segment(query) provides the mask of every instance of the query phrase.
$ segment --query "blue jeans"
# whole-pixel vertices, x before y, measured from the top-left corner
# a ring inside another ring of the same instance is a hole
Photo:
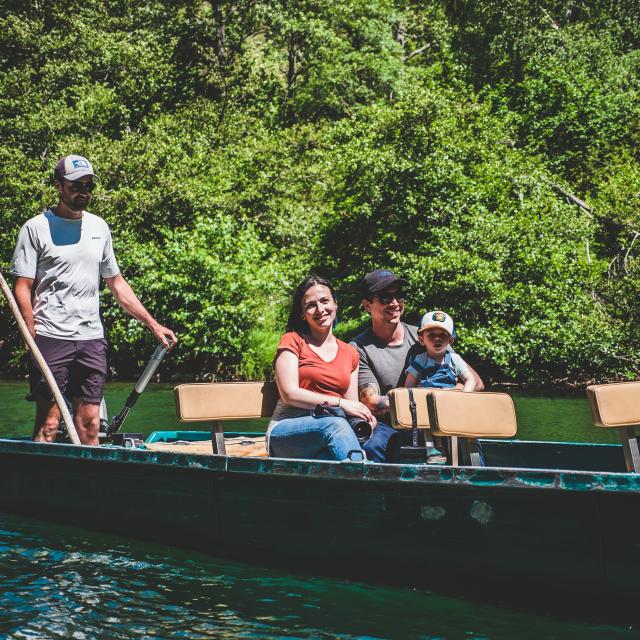
[[[362,447],[367,455],[367,459],[372,462],[395,462],[397,459],[397,451],[394,456],[395,449],[399,446],[399,438],[401,434],[395,429],[381,422],[378,422],[369,439]]]
[[[362,447],[367,456],[367,460],[374,462],[399,462],[400,445],[411,445],[411,431],[407,430],[399,431],[379,421],[374,429],[371,437]],[[444,446],[442,452],[443,453],[450,456],[450,448],[451,442],[449,438],[442,438]],[[483,449],[480,442],[477,442],[480,457],[481,465],[484,466],[485,462]]]
[[[348,458],[349,451],[360,450],[360,445],[356,436],[348,421],[343,418],[330,415],[318,417],[311,415],[284,419],[276,424],[270,434],[269,446],[271,455],[276,457],[330,460],[344,460]]]

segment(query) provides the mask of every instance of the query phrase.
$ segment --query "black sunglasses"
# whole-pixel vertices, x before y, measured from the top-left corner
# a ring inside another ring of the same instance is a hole
[[[391,293],[380,293],[376,295],[381,304],[386,305],[390,304],[394,299],[400,304],[404,303],[406,299],[404,291],[398,290],[397,292]]]
[[[96,185],[94,182],[88,182],[84,183],[79,181],[67,181],[69,184],[72,191],[77,193],[82,192],[90,193],[95,189]]]

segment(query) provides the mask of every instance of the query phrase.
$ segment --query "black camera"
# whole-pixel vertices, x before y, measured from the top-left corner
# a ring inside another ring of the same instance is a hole
[[[348,420],[361,445],[365,442],[371,437],[372,431],[372,427],[370,423],[360,418],[354,418],[349,418]]]
[[[349,418],[341,407],[336,407],[320,404],[314,408],[313,413],[314,417],[321,417],[327,415],[331,415],[344,418],[348,421],[359,441],[362,444],[371,437],[372,432],[372,428],[370,423],[360,418],[354,417]]]

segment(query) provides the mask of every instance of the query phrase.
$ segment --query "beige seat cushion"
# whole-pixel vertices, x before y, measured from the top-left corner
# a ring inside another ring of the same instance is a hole
[[[432,432],[436,435],[474,438],[513,437],[517,431],[517,424],[515,410],[512,398],[507,393],[481,392],[471,392],[467,393],[454,390],[433,389],[427,397],[427,401],[429,416]]]
[[[508,394],[487,392],[469,393],[453,390],[416,387],[411,390],[416,404],[417,427],[421,429],[430,428],[435,435],[459,436],[472,438],[513,437],[517,430],[515,410],[512,399]],[[397,388],[389,392],[392,427],[399,429],[412,429],[412,418],[409,403],[409,389]],[[439,398],[430,400],[432,394],[437,394]]]
[[[628,382],[587,386],[587,396],[593,420],[595,426],[606,428],[635,427],[640,425],[640,381]]]
[[[270,417],[273,412],[278,396],[277,385],[273,382],[240,382],[236,383],[206,383],[178,385],[174,388],[177,416],[182,422],[221,420],[233,420],[264,417]]]

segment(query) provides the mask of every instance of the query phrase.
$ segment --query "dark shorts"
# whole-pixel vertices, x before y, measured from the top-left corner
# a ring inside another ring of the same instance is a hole
[[[50,369],[62,393],[69,398],[77,398],[91,404],[101,404],[107,372],[107,343],[105,339],[78,340],[66,340],[48,337],[36,334],[35,341]],[[52,400],[52,394],[33,356],[31,354],[29,374],[31,397]]]

